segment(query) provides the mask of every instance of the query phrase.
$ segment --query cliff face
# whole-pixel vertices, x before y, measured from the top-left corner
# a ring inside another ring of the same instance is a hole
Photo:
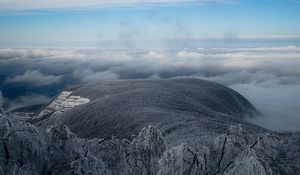
[[[23,175],[56,174],[60,175],[73,174],[104,174],[139,175],[143,174],[148,175],[197,175],[224,174],[228,175],[251,174],[259,175],[272,174],[297,174],[300,170],[300,139],[299,134],[283,133],[263,133],[254,135],[247,132],[240,126],[233,126],[229,127],[226,133],[216,137],[213,146],[209,147],[198,144],[197,149],[186,143],[182,143],[174,147],[168,147],[161,133],[156,127],[149,126],[142,129],[137,136],[132,136],[131,140],[121,140],[113,137],[109,137],[102,139],[87,139],[79,138],[73,133],[69,129],[66,125],[61,124],[55,125],[46,129],[36,127],[30,124],[17,120],[11,120],[7,115],[2,114],[0,120],[0,174],[7,175],[21,174]]]

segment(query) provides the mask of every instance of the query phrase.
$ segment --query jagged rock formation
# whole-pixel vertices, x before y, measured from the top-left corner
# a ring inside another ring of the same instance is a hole
[[[240,154],[234,161],[232,167],[227,168],[225,172],[224,171],[224,175],[230,175],[237,174],[235,175],[246,174],[250,174],[257,175],[255,174],[264,175],[272,174],[272,171],[268,165],[269,164],[263,164],[256,155],[256,152],[252,149],[247,149],[241,153]]]
[[[207,175],[217,174],[236,175],[242,174],[249,175],[285,174],[296,175],[300,170],[300,137],[299,133],[263,133],[254,135],[246,132],[241,126],[231,126],[226,133],[215,138],[213,147],[202,146],[200,142],[196,149],[185,143],[181,143],[175,147],[167,148],[166,144],[161,133],[157,128],[150,126],[143,128],[137,136],[133,136],[132,141],[126,140],[122,140],[112,137],[101,139],[82,139],[73,134],[66,125],[60,124],[50,127],[46,130],[18,120],[12,120],[4,114],[1,114],[0,121],[0,175],[37,175],[42,174],[71,175],[96,174],[110,175],[114,174],[127,175]]]
[[[82,172],[94,174],[107,174],[104,164],[101,159],[99,159],[88,153],[88,150],[85,146],[87,143],[79,139],[73,134],[63,125],[58,125],[48,130],[48,132],[40,131],[32,125],[11,121],[7,118],[1,118],[1,151],[0,155],[1,159],[1,166],[0,171],[4,174],[29,174],[73,174],[82,174]]]
[[[125,174],[131,175],[132,174],[136,174],[136,175],[140,174],[155,175],[159,168],[158,165],[158,161],[166,150],[166,146],[161,134],[156,128],[151,127],[147,127],[142,129],[138,136],[134,139],[130,145],[128,154],[126,156],[123,163],[125,168],[121,171]]]
[[[183,143],[178,146],[172,148],[164,153],[163,157],[159,160],[160,168],[157,174],[158,175],[181,175],[186,174],[193,175],[197,174],[199,175],[206,174],[209,172],[207,168],[208,164],[207,165],[208,162],[209,148],[205,147],[197,151],[196,150],[192,148],[187,146],[187,144]]]
[[[165,143],[161,136],[161,134],[157,129],[152,127],[144,128],[136,138],[131,142],[127,140],[121,140],[113,138],[87,140],[78,138],[65,125],[61,124],[51,127],[46,130],[41,130],[30,124],[21,122],[16,120],[11,120],[3,115],[0,120],[0,136],[1,140],[0,153],[0,174],[38,174],[90,174],[155,174],[158,170],[158,160],[166,149]]]
[[[262,128],[248,123],[244,120],[244,115],[250,115],[256,112],[255,108],[243,97],[233,90],[218,84],[206,81],[195,79],[168,79],[164,80],[130,80],[108,81],[101,81],[94,83],[80,85],[67,88],[66,91],[72,91],[72,95],[90,99],[90,102],[73,108],[67,111],[54,116],[46,117],[38,122],[31,122],[46,127],[60,122],[65,124],[75,133],[80,137],[85,138],[105,138],[114,135],[120,138],[129,139],[132,134],[136,134],[144,127],[150,125],[154,126],[160,129],[168,145],[172,146],[176,146],[183,142],[187,143],[195,147],[200,143],[208,146],[212,143],[214,138],[218,135],[225,132],[230,125],[242,124],[247,131],[256,132],[263,130]]]

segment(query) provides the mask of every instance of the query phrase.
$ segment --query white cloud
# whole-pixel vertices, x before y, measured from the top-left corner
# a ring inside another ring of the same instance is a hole
[[[253,84],[242,84],[232,85],[231,87],[235,89],[242,94],[253,103],[262,115],[257,117],[247,119],[251,122],[271,130],[288,131],[288,130],[299,131],[300,129],[299,107],[300,101],[300,85],[282,85],[273,83],[272,86],[264,87],[266,86],[260,86]]]
[[[33,86],[39,86],[37,87],[44,86],[60,83],[59,82],[62,76],[58,76],[48,75],[44,74],[36,70],[29,70],[24,73],[25,74],[19,75],[18,75],[12,78],[8,78],[6,81],[6,83],[24,83],[29,84]]]
[[[166,54],[165,53],[161,53],[153,51],[149,51],[148,53],[144,55],[144,58],[158,59],[162,59],[166,58]]]
[[[100,80],[108,80],[119,79],[119,76],[113,72],[109,71],[95,72],[93,70],[89,69],[85,69],[83,70],[76,70],[73,72],[73,76],[76,78],[78,78],[82,80],[80,81],[87,82],[88,82]]]
[[[20,96],[15,99],[11,99],[6,101],[7,105],[8,107],[9,105],[9,110],[12,110],[27,106],[30,106],[43,104],[47,103],[52,99],[49,97],[44,95],[32,94],[34,95]]]
[[[51,48],[44,49],[42,48],[38,49],[28,48],[0,48],[0,62],[1,60],[10,59],[26,59],[31,58],[29,59],[36,58],[52,58],[57,59],[61,58],[66,59],[80,59],[86,57],[85,53],[78,50],[67,49]]]
[[[204,55],[204,54],[200,52],[188,51],[182,50],[184,51],[179,51],[177,54],[178,57],[185,58],[192,58],[201,59]]]

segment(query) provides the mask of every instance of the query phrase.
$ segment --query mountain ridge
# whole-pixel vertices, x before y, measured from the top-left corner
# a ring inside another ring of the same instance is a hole
[[[130,138],[132,134],[136,134],[144,127],[151,125],[159,128],[169,143],[176,145],[180,142],[186,142],[191,143],[195,139],[199,141],[201,137],[206,139],[207,133],[215,135],[225,132],[230,125],[239,124],[243,124],[245,128],[254,132],[258,132],[264,129],[249,123],[244,120],[244,116],[254,115],[258,113],[254,106],[246,99],[233,90],[219,84],[197,79],[166,79],[162,80],[126,80],[104,81],[74,86],[66,88],[64,92],[70,92],[74,96],[90,99],[89,103],[81,105],[59,114],[51,116],[46,116],[36,124],[42,126],[47,126],[55,124],[56,122],[66,124],[75,133],[80,137],[87,138],[104,138],[112,135],[126,139]],[[181,139],[172,140],[175,136]],[[90,128],[88,131],[83,128]]]

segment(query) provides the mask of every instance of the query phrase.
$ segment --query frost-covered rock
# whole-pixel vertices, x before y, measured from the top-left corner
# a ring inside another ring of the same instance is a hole
[[[300,133],[264,133],[259,136],[256,141],[251,147],[255,150],[256,154],[259,158],[264,160],[268,164],[269,164],[272,170],[273,174],[297,174],[297,172],[300,172]]]
[[[132,145],[132,149],[135,149],[140,151],[141,152],[150,150],[149,151],[154,154],[154,156],[160,158],[166,150],[166,146],[161,133],[158,129],[152,126],[148,126],[148,127],[142,129],[136,138],[133,140]]]
[[[39,118],[49,115],[55,115],[69,110],[70,109],[80,105],[88,103],[90,101],[88,98],[84,98],[79,96],[70,95],[73,93],[70,91],[62,91],[60,95],[43,110],[36,116]]]
[[[198,175],[207,174],[207,158],[206,154],[201,154],[197,152],[192,148],[183,143],[183,144],[180,145],[176,147],[174,147],[169,150],[165,152],[162,158],[159,162],[159,167],[160,167],[159,171],[156,175]]]
[[[159,130],[158,129],[151,126],[146,127],[148,128],[143,128],[139,134],[132,142],[129,148],[129,151],[128,156],[123,160],[126,162],[124,168],[123,173],[126,174],[131,175],[129,174],[135,175],[144,174],[151,175],[155,175],[159,169],[158,162],[161,157],[166,150],[166,146],[161,134]]]
[[[89,154],[89,149],[86,145],[85,141],[76,137],[73,133],[71,133],[67,127],[63,125],[58,125],[48,130],[48,132],[41,130],[30,124],[13,120],[13,121],[6,117],[0,117],[0,135],[1,139],[0,150],[0,173],[9,175],[20,174],[28,175],[51,174],[82,174],[86,173],[93,174],[110,174],[105,165],[101,159]]]
[[[45,166],[44,156],[46,158],[47,148],[47,142],[44,135],[39,133],[35,127],[29,124],[25,124],[21,123],[13,122],[7,117],[2,117],[0,123],[0,129],[1,143],[0,150],[1,164],[2,170],[4,174],[39,174]]]
[[[164,141],[159,130],[153,127],[144,128],[136,138],[131,142],[127,140],[121,140],[113,138],[103,139],[94,139],[90,140],[78,138],[75,134],[71,132],[67,126],[60,124],[52,126],[46,130],[40,129],[30,124],[21,121],[9,119],[7,116],[0,117],[0,136],[1,140],[0,149],[0,174],[6,174],[10,175],[19,174],[29,175],[48,174],[61,174],[65,175],[84,174],[98,175],[99,174],[107,175],[114,174],[155,174],[158,170],[158,161],[166,149]]]
[[[240,174],[244,171],[242,174],[296,174],[300,171],[300,137],[299,133],[279,133],[267,132],[259,134],[249,134],[239,126],[231,126],[226,134],[220,135],[216,139],[212,150],[213,154],[211,162],[214,168],[213,172],[217,174]]]
[[[249,148],[251,149],[247,149],[240,154],[234,161],[231,167],[228,168],[224,173],[224,175],[242,175],[240,174],[247,175],[267,175],[272,174],[272,170],[270,168],[266,163],[262,163],[256,155],[256,153],[253,149]]]
[[[161,133],[157,128],[150,126],[143,128],[137,136],[133,136],[132,141],[110,137],[99,139],[98,138],[90,139],[78,138],[65,124],[56,124],[46,129],[37,127],[14,118],[2,113],[0,117],[0,175],[37,175],[44,174],[67,175],[81,175],[85,174],[94,175],[197,175],[209,175],[224,174],[228,175],[251,174],[255,175],[276,174],[284,174],[297,175],[300,171],[300,138],[299,133],[272,133],[252,134],[247,132],[240,126],[231,126],[226,133],[216,137],[214,144],[210,147],[203,146],[200,141],[195,149],[185,142],[169,149],[168,149]]]
[[[240,126],[230,126],[226,134],[223,134],[217,137],[216,137],[213,148],[213,164],[215,165],[216,173],[222,174],[226,169],[239,154],[248,147],[249,141],[251,138],[249,134]]]

